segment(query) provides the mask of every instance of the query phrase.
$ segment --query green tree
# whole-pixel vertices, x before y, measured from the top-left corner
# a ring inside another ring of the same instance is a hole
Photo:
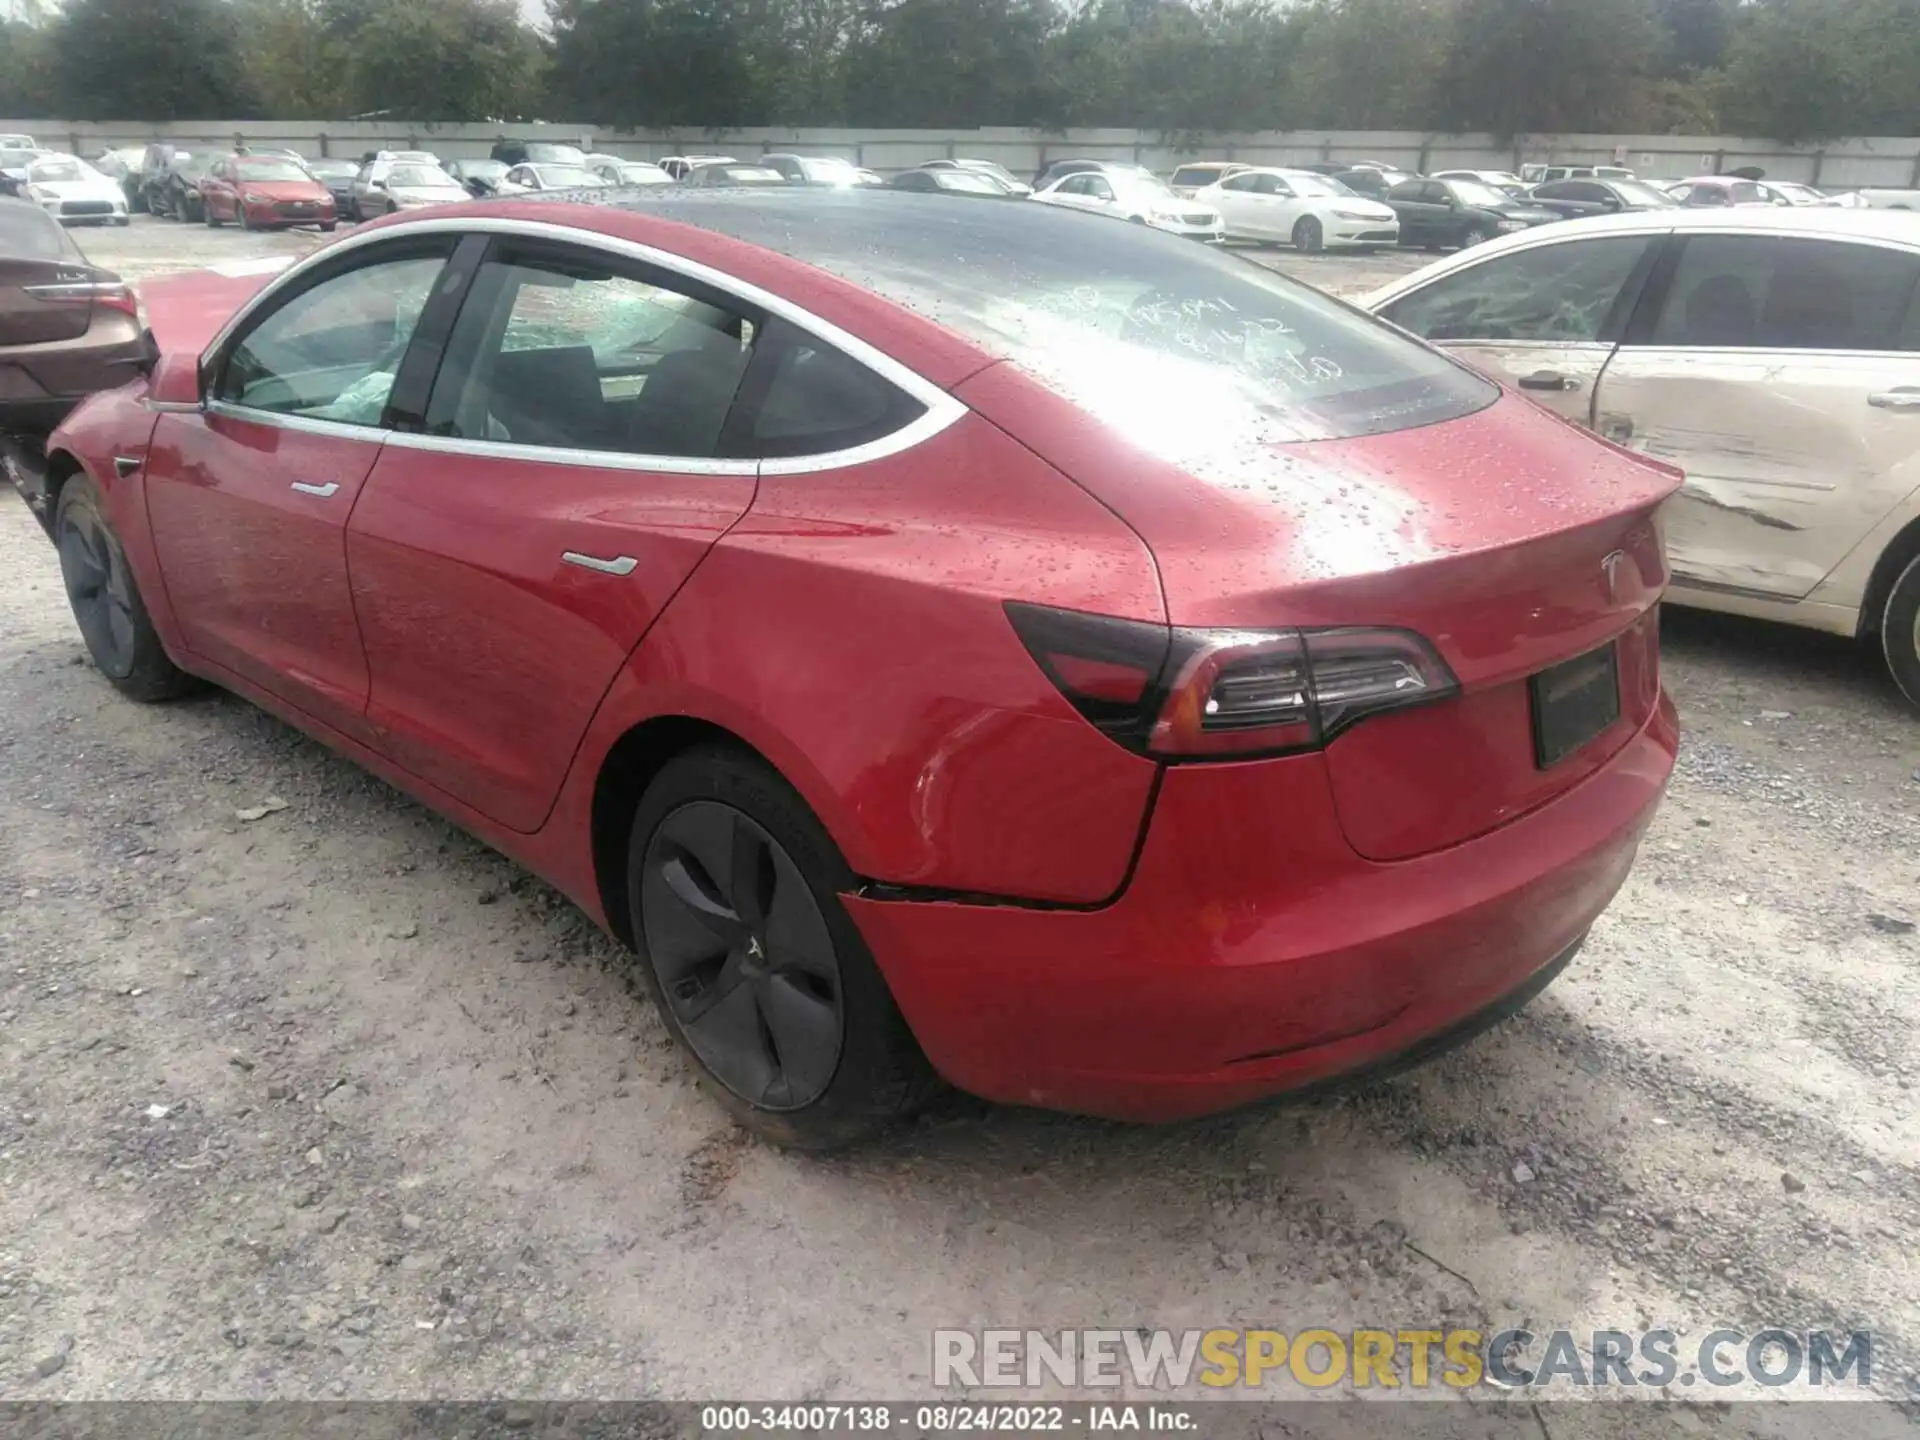
[[[1456,21],[1450,0],[1320,0],[1300,12],[1301,31],[1295,73],[1295,124],[1338,129],[1425,129],[1434,122],[1437,58],[1445,55]]]
[[[50,28],[50,97],[62,118],[91,119],[123,118],[153,120],[241,117],[257,113],[237,41],[236,14],[227,0],[72,0]]]
[[[867,11],[847,52],[845,88],[848,119],[855,124],[928,127],[1031,123],[1046,110],[1047,40],[1055,16],[1049,0],[900,0]]]
[[[353,113],[380,110],[402,119],[463,122],[523,119],[533,110],[543,83],[546,58],[541,42],[520,21],[514,0],[388,0],[351,34],[346,90]]]
[[[1649,0],[1461,0],[1451,39],[1435,82],[1435,120],[1451,128],[1500,134],[1601,132],[1632,129],[1643,114],[1647,82],[1664,41]]]
[[[252,91],[268,118],[325,119],[346,114],[345,75],[349,50],[346,40],[330,31],[319,0],[234,0],[244,66]]]
[[[53,60],[52,34],[48,27],[37,18],[0,21],[0,115],[22,118],[54,115],[57,108],[52,72]]]

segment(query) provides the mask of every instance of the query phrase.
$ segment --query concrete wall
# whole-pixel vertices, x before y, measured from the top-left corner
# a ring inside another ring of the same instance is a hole
[[[694,151],[750,157],[774,148],[841,156],[886,173],[942,156],[961,155],[997,160],[1018,174],[1030,175],[1049,160],[1073,156],[1133,160],[1164,172],[1186,158],[1220,158],[1262,163],[1373,159],[1419,170],[1450,168],[1512,168],[1529,161],[1625,163],[1644,175],[1671,178],[1756,164],[1774,178],[1820,184],[1829,188],[1920,186],[1920,138],[1862,138],[1801,147],[1736,136],[1531,136],[1503,145],[1488,136],[1446,136],[1407,132],[1268,132],[1203,136],[1192,147],[1174,147],[1155,131],[1083,129],[1053,134],[1009,127],[951,131],[757,128],[733,131],[621,132],[574,125],[429,125],[401,121],[347,122],[192,121],[158,126],[136,122],[72,122],[42,119],[0,121],[0,130],[32,133],[45,145],[87,155],[167,137],[183,148],[229,148],[238,143],[350,157],[375,148],[425,148],[450,158],[483,156],[500,135],[550,139],[644,159]]]

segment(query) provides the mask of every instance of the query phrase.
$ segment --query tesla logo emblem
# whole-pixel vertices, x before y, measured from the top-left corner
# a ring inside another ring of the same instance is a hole
[[[1617,569],[1626,559],[1625,552],[1616,550],[1607,555],[1601,562],[1608,602],[1612,603],[1618,601]]]
[[[760,942],[757,937],[749,937],[746,949],[748,957],[755,959],[763,958],[763,951]]]

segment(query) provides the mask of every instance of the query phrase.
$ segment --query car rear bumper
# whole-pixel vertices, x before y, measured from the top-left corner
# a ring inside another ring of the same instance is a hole
[[[1112,903],[1083,909],[898,901],[854,894],[847,902],[929,1059],[951,1083],[991,1099],[1142,1121],[1172,1121],[1420,1058],[1524,1004],[1564,965],[1624,880],[1671,770],[1679,736],[1672,703],[1663,697],[1650,720],[1606,765],[1569,791],[1494,831],[1437,852],[1390,864],[1365,861],[1340,833],[1321,756],[1168,770],[1131,879]]]

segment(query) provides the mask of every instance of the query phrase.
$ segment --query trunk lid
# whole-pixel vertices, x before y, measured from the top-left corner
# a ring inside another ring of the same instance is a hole
[[[1668,578],[1656,509],[1678,485],[1678,473],[1601,442],[1525,400],[1508,396],[1454,420],[1360,437],[1274,445],[1214,443],[1205,434],[1169,437],[1151,453],[1122,441],[1117,429],[1003,365],[978,374],[955,391],[970,406],[1007,426],[1133,525],[1157,557],[1170,623],[1198,627],[1390,627],[1414,631],[1433,645],[1461,683],[1458,696],[1365,720],[1327,745],[1327,768],[1342,822],[1357,852],[1382,861],[1419,854],[1484,833],[1579,783],[1628,739],[1658,703],[1656,604]],[[1620,717],[1555,764],[1537,764],[1530,676],[1606,646],[1616,646]]]

